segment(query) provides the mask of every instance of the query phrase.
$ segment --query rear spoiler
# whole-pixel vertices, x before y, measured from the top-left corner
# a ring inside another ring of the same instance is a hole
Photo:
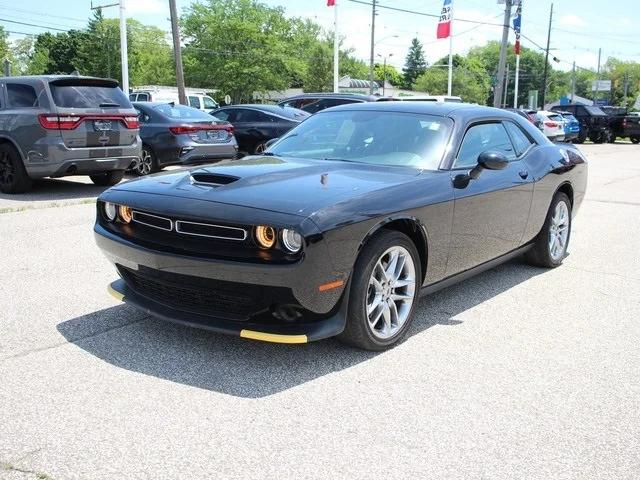
[[[49,82],[51,85],[62,86],[93,86],[114,88],[119,86],[119,82],[115,80],[111,79],[107,79],[86,77],[68,77],[52,80]]]

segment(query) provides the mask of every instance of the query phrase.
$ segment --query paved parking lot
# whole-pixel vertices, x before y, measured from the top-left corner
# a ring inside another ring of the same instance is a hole
[[[589,192],[574,226],[569,257],[561,268],[546,272],[515,261],[421,300],[410,338],[389,352],[374,354],[349,349],[332,340],[298,347],[257,343],[162,323],[117,302],[106,294],[106,285],[116,274],[94,245],[91,229],[98,187],[66,180],[50,180],[27,197],[0,197],[0,306],[0,478],[107,479],[154,478],[329,478],[638,479],[640,468],[640,145],[584,145],[590,164]]]

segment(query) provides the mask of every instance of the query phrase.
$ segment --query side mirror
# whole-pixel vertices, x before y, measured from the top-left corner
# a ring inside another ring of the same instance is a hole
[[[455,177],[453,181],[455,188],[461,189],[466,188],[471,180],[478,178],[482,170],[500,170],[506,168],[508,165],[509,161],[503,153],[496,151],[484,151],[478,157],[478,164],[466,174],[460,174]]]
[[[507,167],[509,162],[506,156],[502,152],[494,151],[485,151],[479,155],[478,160],[478,165],[484,169],[493,170],[499,170],[503,169]]]

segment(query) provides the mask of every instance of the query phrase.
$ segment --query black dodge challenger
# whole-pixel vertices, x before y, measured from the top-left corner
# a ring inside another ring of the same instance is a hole
[[[335,336],[350,344],[370,350],[381,350],[398,342],[408,331],[420,293],[429,293],[522,254],[533,265],[552,268],[561,264],[567,252],[572,220],[585,194],[588,167],[582,154],[571,145],[553,144],[530,122],[507,111],[470,105],[409,102],[386,102],[338,106],[313,115],[277,141],[264,154],[198,168],[167,172],[121,184],[104,192],[98,200],[95,237],[100,248],[115,265],[121,278],[108,287],[113,296],[162,319],[253,339],[298,344]]]

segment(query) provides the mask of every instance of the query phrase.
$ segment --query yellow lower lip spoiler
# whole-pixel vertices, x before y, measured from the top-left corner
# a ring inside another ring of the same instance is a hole
[[[121,293],[117,291],[110,285],[108,285],[107,291],[111,296],[120,301],[124,301],[124,295]]]
[[[250,339],[276,343],[296,344],[307,343],[307,335],[287,335],[267,333],[243,329],[240,333],[240,337]]]

